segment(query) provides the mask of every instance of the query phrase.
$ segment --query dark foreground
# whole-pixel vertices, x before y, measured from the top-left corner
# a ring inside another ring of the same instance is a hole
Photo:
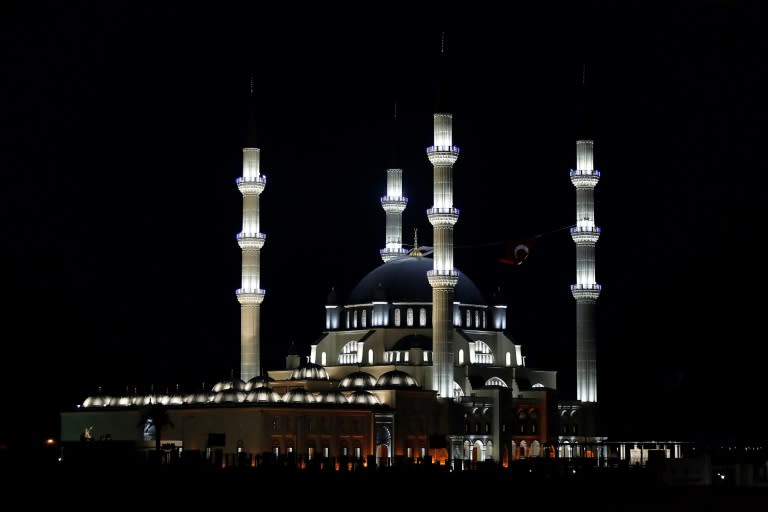
[[[768,487],[692,486],[672,486],[663,483],[653,471],[633,468],[579,470],[575,472],[567,468],[534,468],[521,465],[513,468],[483,468],[471,471],[451,472],[440,466],[416,466],[409,468],[365,469],[347,472],[304,470],[289,468],[217,468],[210,466],[161,465],[124,466],[49,465],[34,467],[19,465],[3,468],[7,490],[22,500],[17,506],[34,507],[41,505],[67,506],[74,505],[84,510],[134,507],[167,508],[247,507],[255,509],[260,507],[363,508],[374,510],[388,510],[442,507],[453,509],[497,507],[510,510],[524,506],[536,506],[548,511],[554,506],[567,506],[593,510],[654,512],[668,510],[705,511],[768,511]]]

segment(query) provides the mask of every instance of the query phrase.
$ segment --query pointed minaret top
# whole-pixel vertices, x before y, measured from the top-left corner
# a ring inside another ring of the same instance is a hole
[[[397,102],[395,99],[394,104],[394,109],[391,124],[391,142],[390,169],[396,169],[400,168],[399,163],[399,133],[397,119]]]
[[[418,240],[417,236],[418,228],[414,228],[414,243],[412,248],[409,252],[408,255],[410,256],[414,256],[418,257],[423,256],[423,254],[418,245]]]
[[[258,126],[256,112],[255,78],[253,72],[250,77],[249,88],[249,114],[246,137],[245,146],[249,148],[259,148],[258,137]]]
[[[438,90],[435,113],[452,113],[452,103],[450,95],[448,78],[449,66],[446,48],[446,40],[445,31],[441,35],[441,51],[438,68]]]
[[[579,89],[578,101],[577,110],[578,108],[577,131],[576,135],[578,140],[591,140],[593,136],[592,116],[593,116],[590,91],[586,84],[586,64],[582,64],[581,85]]]

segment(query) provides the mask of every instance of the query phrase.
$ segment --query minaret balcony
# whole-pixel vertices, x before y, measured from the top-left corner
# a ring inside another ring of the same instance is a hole
[[[601,229],[598,227],[593,227],[591,228],[571,228],[570,232],[573,240],[576,244],[596,244],[599,238]]]
[[[380,255],[384,261],[390,261],[390,260],[402,257],[408,254],[408,250],[404,248],[397,248],[399,249],[391,248],[380,249]]]
[[[596,284],[581,284],[571,285],[571,292],[573,296],[576,300],[597,300],[600,294],[601,290],[601,285],[594,283]]]
[[[428,280],[432,288],[454,288],[459,280],[459,273],[454,270],[431,270],[427,272]]]
[[[427,209],[427,215],[430,222],[433,226],[444,226],[446,225],[451,226],[455,225],[458,220],[460,212],[459,208],[450,207],[452,208],[433,208]]]
[[[236,290],[237,299],[241,305],[258,305],[262,303],[265,295],[265,290],[261,289],[256,290],[254,289],[241,289]]]
[[[408,199],[405,197],[383,196],[381,199],[381,203],[383,208],[386,213],[402,213],[407,205]]]
[[[244,250],[253,249],[260,249],[264,246],[266,235],[262,233],[242,233],[242,232],[237,235],[237,239],[239,247]]]
[[[452,146],[431,146],[426,149],[428,158],[433,165],[438,166],[450,166],[454,164],[458,158],[459,154],[459,148],[456,146],[450,145]]]
[[[570,178],[573,185],[578,188],[594,188],[598,183],[600,176],[600,171],[596,170],[589,171],[583,170],[570,170]]]
[[[260,194],[264,190],[266,183],[266,177],[262,175],[252,177],[241,177],[237,178],[236,183],[239,190],[243,195]]]

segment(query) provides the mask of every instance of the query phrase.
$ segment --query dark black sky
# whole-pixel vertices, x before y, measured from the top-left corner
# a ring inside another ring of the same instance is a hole
[[[3,383],[10,396],[8,406],[31,420],[1,425],[3,438],[57,434],[58,411],[104,388],[195,386],[220,380],[239,368],[239,307],[233,291],[239,286],[241,197],[235,185],[241,166],[250,73],[254,73],[261,126],[262,170],[268,181],[262,197],[262,286],[268,291],[262,309],[262,360],[268,368],[282,367],[290,341],[305,352],[324,327],[324,302],[331,285],[343,295],[376,264],[384,238],[384,215],[380,205],[390,153],[389,118],[396,99],[400,122],[400,158],[409,205],[404,215],[405,239],[418,227],[420,243],[432,245],[425,209],[431,206],[432,169],[423,150],[430,144],[440,35],[445,30],[455,102],[454,141],[462,150],[454,171],[454,203],[462,212],[455,230],[456,263],[485,293],[500,285],[508,296],[510,333],[521,343],[529,366],[557,370],[563,395],[575,397],[575,306],[568,287],[575,279],[574,245],[563,228],[575,222],[575,194],[567,173],[575,164],[578,87],[584,62],[593,103],[596,164],[603,174],[596,192],[596,220],[603,231],[597,250],[597,274],[603,289],[598,308],[598,393],[612,437],[757,436],[762,401],[763,229],[766,205],[764,109],[766,37],[764,9],[759,2],[555,3],[478,8],[465,3],[428,13],[387,4],[367,8],[241,6],[189,3],[142,6],[132,3],[4,4],[0,31],[4,56],[2,165],[5,254]],[[547,232],[524,267],[497,266],[490,250],[462,248]]]

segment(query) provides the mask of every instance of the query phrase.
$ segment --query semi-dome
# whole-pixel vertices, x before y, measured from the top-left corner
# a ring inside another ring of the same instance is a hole
[[[347,304],[368,304],[381,299],[382,291],[387,302],[415,302],[432,303],[432,289],[427,279],[427,272],[433,269],[433,258],[421,256],[404,256],[382,264],[363,277],[351,292],[347,300]],[[454,299],[464,304],[487,305],[477,286],[464,274],[459,272],[458,282],[454,290]]]
[[[410,334],[401,338],[393,345],[392,350],[395,351],[404,351],[412,349],[432,350],[433,346],[431,337],[419,334]]]
[[[415,387],[419,387],[418,381],[415,378],[403,371],[395,369],[384,373],[378,379],[376,383],[376,387],[387,388],[392,388]]]
[[[372,375],[366,372],[360,371],[355,371],[345,376],[340,382],[338,387],[342,389],[369,388],[376,386],[376,378]]]

